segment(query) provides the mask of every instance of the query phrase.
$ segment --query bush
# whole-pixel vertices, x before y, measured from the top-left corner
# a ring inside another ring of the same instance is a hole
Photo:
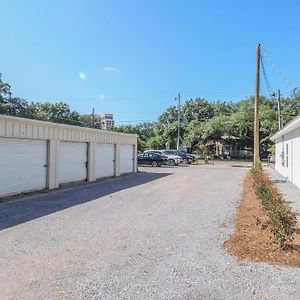
[[[282,247],[288,242],[293,239],[293,235],[295,231],[296,221],[296,217],[295,215],[274,186],[270,179],[268,177],[263,171],[262,169],[253,169],[251,170],[253,181],[253,185],[257,198],[259,199],[262,206],[268,213],[268,215],[270,222],[270,229],[274,237],[274,241]]]

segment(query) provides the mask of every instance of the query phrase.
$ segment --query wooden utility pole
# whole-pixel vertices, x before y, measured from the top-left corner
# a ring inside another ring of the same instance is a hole
[[[255,90],[254,111],[254,160],[253,162],[254,168],[259,168],[260,166],[259,145],[259,103],[260,83],[260,44],[257,44],[256,53],[256,86]]]
[[[279,89],[278,91],[277,105],[278,111],[278,122],[279,130],[281,130],[282,126],[281,110],[281,93]]]
[[[179,150],[180,146],[180,125],[181,113],[180,102],[180,98],[181,96],[179,92],[178,94],[178,98],[177,96],[178,104],[178,125],[177,140],[177,150]]]

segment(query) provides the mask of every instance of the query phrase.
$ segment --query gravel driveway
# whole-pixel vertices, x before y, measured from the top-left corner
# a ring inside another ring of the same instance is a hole
[[[241,197],[241,183],[248,169],[244,168],[217,165],[164,168],[142,168],[139,174],[108,181],[85,185],[45,194],[38,194],[26,200],[0,204],[0,299],[300,299],[300,270],[296,269],[275,267],[262,263],[239,261],[224,250],[223,244],[233,229],[233,218],[236,206]]]

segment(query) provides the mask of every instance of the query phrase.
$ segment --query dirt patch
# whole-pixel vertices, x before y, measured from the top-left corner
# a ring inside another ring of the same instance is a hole
[[[289,243],[287,247],[283,249],[273,242],[272,234],[268,227],[268,216],[266,211],[261,206],[252,186],[252,179],[250,171],[246,177],[244,183],[244,189],[243,200],[239,206],[235,222],[235,231],[231,236],[229,240],[225,242],[225,246],[229,251],[232,254],[240,258],[246,258],[256,261],[260,261],[285,266],[296,267],[300,267],[300,229],[299,225],[295,233],[293,241]]]

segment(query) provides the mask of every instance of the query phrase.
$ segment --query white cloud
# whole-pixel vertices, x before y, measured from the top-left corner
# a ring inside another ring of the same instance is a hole
[[[101,100],[104,100],[104,96],[105,95],[101,94],[99,96]]]
[[[83,80],[86,79],[86,74],[82,72],[79,72],[79,78]]]
[[[104,67],[103,70],[105,72],[119,72],[119,69],[116,68],[111,66],[106,66],[108,67]]]

